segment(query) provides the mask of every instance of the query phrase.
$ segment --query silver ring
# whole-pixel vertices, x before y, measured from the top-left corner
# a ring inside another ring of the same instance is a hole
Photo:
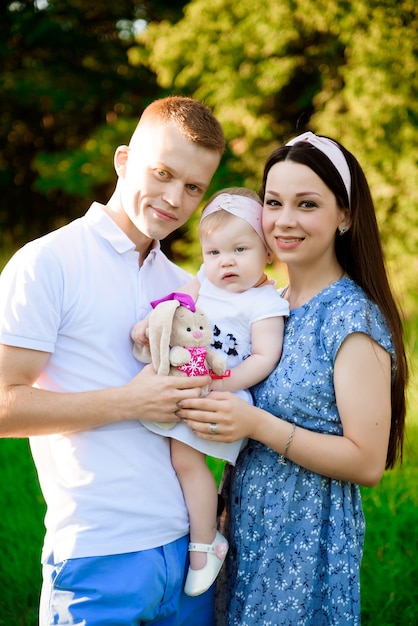
[[[210,426],[210,434],[215,435],[216,435],[217,429],[217,424],[215,423],[211,423]]]

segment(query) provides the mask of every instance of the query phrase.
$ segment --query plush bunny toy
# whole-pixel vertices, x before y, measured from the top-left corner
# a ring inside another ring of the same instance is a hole
[[[152,362],[158,375],[181,375],[194,376],[208,374],[221,377],[225,374],[226,366],[224,358],[217,352],[208,347],[212,340],[212,330],[211,325],[207,317],[201,309],[195,307],[194,301],[188,294],[174,293],[165,298],[152,302],[153,310],[150,314],[148,330],[149,345],[134,344],[134,356],[139,360],[147,363]],[[201,395],[205,395],[209,392],[207,387],[202,389]],[[174,424],[160,424],[159,426],[168,428]]]

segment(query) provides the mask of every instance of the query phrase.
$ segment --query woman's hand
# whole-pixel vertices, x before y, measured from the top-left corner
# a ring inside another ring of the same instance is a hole
[[[247,437],[260,442],[281,454],[286,450],[286,456],[292,461],[312,471],[325,476],[370,487],[378,483],[384,470],[389,437],[391,412],[390,387],[391,364],[389,354],[367,336],[361,333],[353,333],[343,343],[336,358],[334,378],[337,403],[343,427],[343,435],[335,435],[316,432],[298,426],[292,436],[290,446],[286,446],[292,431],[292,425],[264,410],[254,407],[232,393],[213,391],[204,398],[181,400],[176,414],[186,422],[200,438],[228,443]]]
[[[255,433],[254,426],[259,418],[257,414],[262,412],[233,393],[212,391],[205,398],[189,398],[180,402],[177,414],[200,438],[228,443],[247,437],[254,437]]]

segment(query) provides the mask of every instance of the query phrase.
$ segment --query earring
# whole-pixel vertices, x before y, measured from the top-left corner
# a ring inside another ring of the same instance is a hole
[[[343,236],[347,231],[347,226],[343,225],[340,230],[339,233],[340,236]]]

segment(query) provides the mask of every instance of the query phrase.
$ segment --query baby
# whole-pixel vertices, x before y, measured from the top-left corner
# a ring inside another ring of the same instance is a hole
[[[289,311],[287,301],[280,297],[275,287],[265,274],[265,266],[271,259],[271,254],[265,242],[261,223],[262,205],[256,193],[246,188],[232,188],[216,193],[209,201],[203,211],[199,227],[199,237],[202,249],[203,264],[196,278],[180,290],[192,296],[211,321],[214,339],[211,348],[223,352],[230,375],[212,380],[211,390],[223,390],[238,393],[252,404],[252,398],[248,388],[263,380],[275,367],[281,356],[284,320]],[[245,442],[240,441],[227,444],[216,441],[216,424],[211,424],[209,429],[214,438],[208,442],[200,439],[183,423],[178,423],[169,431],[155,424],[143,423],[152,431],[171,438],[171,458],[183,491],[190,518],[190,564],[184,590],[187,595],[199,595],[210,587],[220,571],[228,549],[228,542],[217,530],[217,490],[214,478],[206,463],[206,455],[225,460],[233,464]],[[146,332],[148,318],[135,324],[130,335],[135,343],[143,344],[147,342]]]

